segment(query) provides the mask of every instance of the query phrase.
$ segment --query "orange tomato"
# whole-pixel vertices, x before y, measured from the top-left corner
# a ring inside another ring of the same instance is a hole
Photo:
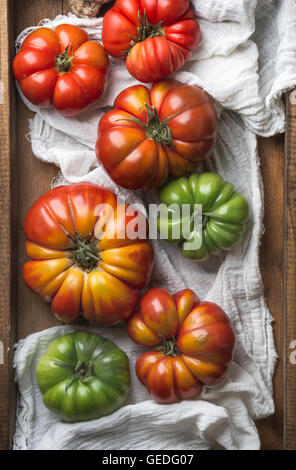
[[[23,93],[30,102],[41,107],[48,107],[53,105],[60,113],[66,116],[71,116],[77,114],[85,109],[99,98],[104,90],[106,74],[108,69],[109,63],[108,55],[100,43],[89,39],[87,32],[77,26],[68,24],[61,24],[54,30],[45,27],[34,30],[24,41],[13,62],[13,70],[16,79],[19,83]]]
[[[136,223],[147,228],[147,220],[140,211],[130,211],[128,205],[118,205],[115,195],[107,189],[88,183],[80,183],[69,186],[60,186],[48,192],[38,199],[29,211],[25,221],[26,246],[28,258],[32,259],[23,266],[23,277],[28,287],[46,301],[51,302],[53,312],[61,321],[70,322],[76,320],[81,312],[88,321],[104,324],[115,324],[127,318],[134,310],[139,301],[139,290],[148,284],[152,270],[154,254],[151,246],[147,239],[136,235],[131,239],[127,233],[129,224]]]
[[[164,289],[156,288],[148,291],[142,298],[139,312],[134,313],[127,321],[127,330],[132,340],[139,345],[155,348],[154,350],[146,352],[139,357],[136,364],[136,373],[139,379],[147,388],[153,399],[160,403],[173,403],[183,399],[191,398],[200,393],[203,384],[212,385],[220,381],[223,377],[232,358],[235,344],[235,336],[230,322],[224,311],[217,305],[211,302],[201,302],[192,290],[186,289],[179,292],[172,296]]]

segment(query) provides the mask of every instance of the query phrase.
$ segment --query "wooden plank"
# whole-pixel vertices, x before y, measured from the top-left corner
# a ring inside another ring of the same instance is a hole
[[[283,375],[284,371],[283,362],[283,310],[284,296],[283,273],[284,237],[283,224],[284,217],[283,208],[284,186],[284,136],[280,135],[268,139],[258,138],[258,149],[261,162],[261,169],[264,186],[265,209],[264,222],[265,230],[260,249],[260,264],[264,287],[264,292],[268,307],[275,321],[273,325],[276,349],[279,355],[274,378],[274,390],[275,414],[257,423],[261,441],[261,448],[266,450],[283,448],[283,426],[284,416],[283,399],[284,395],[283,386]]]
[[[0,0],[0,24],[1,46],[0,66],[2,87],[4,94],[0,101],[1,168],[0,177],[0,215],[1,219],[0,246],[1,273],[0,280],[0,352],[4,352],[4,364],[0,364],[0,450],[11,448],[15,421],[15,390],[12,367],[13,361],[13,345],[16,339],[26,336],[34,331],[40,330],[57,323],[49,311],[49,307],[30,296],[28,291],[23,284],[20,274],[25,257],[23,227],[23,222],[27,210],[37,197],[50,188],[50,181],[57,172],[56,168],[43,164],[32,155],[30,144],[24,137],[28,132],[28,118],[32,117],[19,98],[17,98],[18,113],[15,106],[16,92],[11,72],[11,65],[14,54],[14,40],[17,33],[30,24],[38,24],[43,17],[53,17],[63,12],[63,2],[57,0],[49,2],[45,0],[37,0],[26,3],[26,14],[24,14],[24,2],[19,0],[15,2],[11,0]]]
[[[18,266],[18,273],[19,277],[18,284],[19,309],[18,314],[18,337],[23,338],[32,333],[38,331],[60,324],[51,313],[50,306],[34,295],[29,290],[25,285],[21,274],[23,265],[27,260],[25,249],[25,238],[23,228],[23,223],[28,210],[38,197],[50,189],[51,181],[56,175],[58,171],[56,166],[47,164],[36,158],[32,153],[30,142],[25,137],[28,133],[28,120],[34,116],[26,107],[18,96],[17,101],[18,112],[17,117],[18,134],[17,137],[17,145],[19,176],[19,198],[18,202],[19,210],[18,245],[19,249]],[[53,18],[59,14],[63,14],[63,2],[60,0],[31,0],[26,3],[26,11],[24,15],[24,4],[23,0],[16,0],[15,12],[16,24],[16,34],[18,34],[26,27],[32,25],[36,25],[44,18]]]
[[[295,428],[296,424],[296,366],[295,359],[291,355],[292,351],[291,346],[296,350],[296,313],[295,309],[296,305],[296,91],[286,95],[286,115],[287,119],[286,138],[286,154],[285,177],[285,203],[284,207],[285,215],[285,307],[284,311],[285,317],[284,359],[285,363],[285,394],[284,398],[285,406],[284,437],[284,447],[288,450],[296,449],[296,432]]]
[[[11,196],[11,189],[15,183],[13,175],[16,171],[13,140],[14,133],[11,122],[14,112],[14,99],[10,99],[11,79],[10,64],[10,39],[13,33],[9,27],[9,19],[8,0],[0,0],[0,22],[1,48],[0,64],[1,78],[0,119],[1,151],[0,194],[0,218],[1,222],[0,239],[0,259],[1,265],[0,288],[0,338],[3,355],[0,365],[0,449],[5,449],[9,447],[14,425],[15,401],[15,389],[13,379],[12,363],[13,359],[13,344],[16,333],[16,298],[11,289],[11,281],[15,265],[11,255],[11,248],[16,243],[15,234],[10,223],[15,221],[16,211],[14,207],[15,198]]]
[[[17,255],[12,259],[10,249],[18,244],[12,227],[15,222],[16,210],[15,202],[16,198],[16,190],[12,198],[11,189],[15,184],[16,164],[14,148],[14,140],[15,132],[11,122],[15,111],[15,101],[11,94],[11,47],[10,42],[13,35],[13,29],[9,27],[9,9],[8,0],[0,0],[0,21],[1,49],[0,63],[2,96],[0,98],[0,124],[1,146],[0,199],[0,218],[1,222],[0,239],[0,259],[1,265],[0,288],[0,339],[3,350],[3,357],[0,364],[0,449],[7,449],[10,445],[14,427],[15,403],[15,391],[12,368],[13,354],[13,345],[16,334],[16,324],[17,298],[13,293],[11,286],[11,280],[15,273],[15,262]]]

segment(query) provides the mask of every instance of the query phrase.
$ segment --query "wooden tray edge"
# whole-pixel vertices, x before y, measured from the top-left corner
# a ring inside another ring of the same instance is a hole
[[[0,188],[0,219],[1,223],[0,238],[0,260],[1,264],[0,287],[0,338],[3,348],[3,360],[4,364],[0,364],[0,449],[6,449],[11,448],[15,422],[15,409],[16,397],[13,373],[13,346],[16,338],[17,288],[15,280],[17,276],[16,268],[17,256],[15,249],[17,245],[17,165],[15,159],[15,129],[11,123],[16,111],[14,85],[11,74],[11,59],[13,55],[14,32],[10,26],[14,23],[9,21],[13,5],[9,0],[0,0],[0,20],[1,54],[0,59],[1,87],[4,93],[1,97],[0,114],[1,154]]]

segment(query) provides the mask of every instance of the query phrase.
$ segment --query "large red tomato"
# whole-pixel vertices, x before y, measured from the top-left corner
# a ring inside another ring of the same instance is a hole
[[[126,319],[135,309],[139,301],[139,290],[146,286],[149,281],[153,263],[153,249],[146,239],[147,221],[143,214],[126,205],[117,205],[116,197],[111,191],[92,184],[81,183],[70,186],[60,186],[48,192],[38,199],[29,211],[25,220],[26,248],[27,254],[31,260],[24,265],[23,276],[28,287],[46,301],[52,303],[52,310],[59,319],[66,322],[73,322],[82,312],[87,320],[103,324],[114,324]],[[130,236],[128,230],[134,231]]]
[[[153,188],[161,186],[167,179],[169,175],[177,177],[194,170],[201,161],[207,158],[214,146],[217,128],[217,119],[214,107],[207,93],[197,86],[183,85],[176,81],[166,80],[154,84],[150,90],[145,85],[136,85],[123,90],[117,97],[114,104],[114,109],[106,113],[100,121],[98,129],[98,138],[96,146],[97,157],[114,182],[127,189]]]
[[[106,74],[109,65],[109,61],[106,51],[98,42],[90,40],[88,34],[82,29],[74,25],[64,24],[58,26],[54,31],[48,28],[41,28],[37,29],[27,36],[14,60],[13,69],[15,77],[19,83],[23,93],[30,102],[41,107],[48,107],[52,105],[61,113],[66,116],[71,116],[80,112],[96,101],[103,94]]]
[[[201,390],[202,384],[212,385],[217,383],[223,377],[228,365],[232,359],[235,342],[235,336],[228,317],[219,306],[211,302],[200,302],[198,298],[193,291],[187,289],[179,292],[172,296],[163,288],[156,288],[148,291],[142,298],[139,312],[134,313],[127,322],[128,333],[135,343],[148,347],[154,347],[154,350],[142,354],[138,359],[136,365],[136,372],[139,379],[146,386],[153,399],[160,403],[173,403],[183,399],[195,397]]]
[[[106,14],[103,21],[102,39],[105,48],[114,57],[126,59],[126,65],[130,73],[138,80],[146,83],[158,81],[181,68],[188,59],[192,50],[196,49],[200,41],[200,29],[188,0],[117,0],[114,6]]]

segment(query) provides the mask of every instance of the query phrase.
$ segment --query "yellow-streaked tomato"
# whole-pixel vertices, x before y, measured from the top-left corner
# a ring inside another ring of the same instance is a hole
[[[178,292],[172,296],[163,288],[155,288],[149,290],[142,298],[140,305],[140,311],[135,313],[128,319],[127,326],[128,332],[132,340],[137,344],[155,349],[144,353],[138,358],[136,365],[136,371],[138,378],[147,388],[153,399],[160,403],[172,403],[198,395],[201,390],[203,384],[214,385],[222,379],[232,358],[235,344],[235,336],[229,319],[223,310],[213,302],[201,302],[192,290],[186,289]]]
[[[115,324],[127,318],[135,309],[139,301],[139,290],[148,285],[153,265],[154,254],[152,247],[147,240],[148,223],[146,218],[141,212],[126,205],[118,205],[116,197],[110,190],[88,183],[80,183],[70,186],[60,186],[48,192],[38,199],[28,212],[25,222],[26,246],[27,254],[30,259],[23,267],[23,277],[28,287],[46,301],[51,302],[53,312],[61,321],[72,322],[82,313],[88,321],[103,324]],[[127,228],[136,225],[133,236],[129,236]],[[136,232],[137,225],[144,227],[144,234]]]

